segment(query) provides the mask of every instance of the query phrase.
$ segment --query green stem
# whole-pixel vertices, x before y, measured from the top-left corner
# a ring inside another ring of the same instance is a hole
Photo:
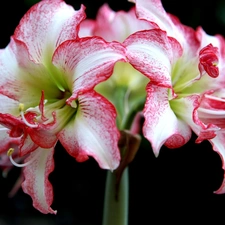
[[[128,210],[129,204],[128,206],[129,198],[129,181],[128,166],[125,166],[122,170],[122,176],[119,182],[119,188],[116,182],[117,177],[116,172],[112,173],[111,171],[107,171],[106,185],[105,190],[105,195],[103,213],[103,225],[128,225]],[[126,96],[127,92],[127,88],[121,88],[116,92],[116,96],[114,104],[117,110],[117,123],[120,130],[130,129],[133,120],[138,111],[142,110],[144,105],[144,99],[138,99],[128,112],[127,111],[125,106],[128,104],[128,100]],[[131,155],[133,150],[137,150],[136,147],[138,142],[135,138],[130,139],[128,144],[130,144],[135,140],[133,148],[131,146],[127,145],[126,148],[132,148],[125,151],[131,151]]]
[[[128,205],[129,185],[128,166],[124,171],[122,176],[121,179],[118,191],[118,196],[116,199],[116,177],[115,172],[107,171],[106,185],[105,194],[104,204],[103,221],[103,225],[127,225],[128,223]]]

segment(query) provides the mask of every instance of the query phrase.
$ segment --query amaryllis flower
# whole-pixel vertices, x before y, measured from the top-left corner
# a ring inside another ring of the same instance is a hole
[[[119,43],[113,42],[109,43],[98,37],[78,38],[78,31],[80,23],[85,17],[84,6],[82,5],[80,10],[76,11],[62,0],[43,0],[36,4],[24,15],[11,38],[8,46],[0,51],[0,69],[1,73],[0,88],[0,123],[3,127],[0,134],[2,137],[8,135],[8,142],[4,143],[0,154],[6,153],[15,166],[24,166],[23,171],[24,180],[22,184],[23,191],[32,197],[34,207],[43,213],[57,213],[50,206],[53,200],[53,189],[47,178],[54,168],[53,156],[55,144],[59,141],[69,154],[81,162],[85,160],[90,156],[96,160],[101,168],[113,170],[119,166],[120,154],[117,146],[119,135],[116,125],[116,113],[113,105],[94,90],[95,85],[111,76],[114,64],[119,60],[124,60],[124,49]],[[15,142],[16,146],[10,146]]]
[[[178,18],[165,12],[160,1],[146,0],[137,0],[135,2],[137,15],[139,19],[151,22],[159,30],[143,31],[130,36],[125,42],[128,50],[127,55],[131,64],[150,79],[147,89],[147,98],[144,110],[145,121],[143,129],[144,136],[151,142],[153,150],[156,156],[159,154],[160,149],[163,144],[170,148],[177,148],[184,145],[190,138],[193,131],[198,137],[195,143],[199,143],[204,140],[209,140],[212,145],[214,150],[218,152],[224,162],[225,152],[224,139],[224,96],[225,92],[224,85],[224,51],[225,43],[223,37],[219,35],[211,36],[206,34],[200,26],[196,31],[191,28],[181,24]],[[225,180],[222,184],[217,193],[225,193]],[[225,169],[224,163],[222,168]]]
[[[124,74],[128,74],[125,78],[129,77],[133,80],[137,79],[140,74],[148,78],[148,84],[144,83],[134,82],[138,87],[142,88],[146,86],[147,95],[143,111],[145,119],[143,130],[143,134],[151,143],[154,154],[158,156],[161,146],[165,145],[169,148],[179,148],[189,141],[193,131],[198,137],[196,141],[198,143],[204,140],[208,140],[213,144],[213,149],[219,153],[224,159],[224,127],[223,123],[224,117],[224,61],[224,41],[222,37],[218,35],[214,36],[209,36],[199,27],[197,31],[190,27],[183,25],[176,16],[170,14],[165,11],[160,0],[133,0],[135,7],[136,18],[133,10],[126,12],[120,11],[115,13],[104,5],[100,11],[95,21],[90,21],[82,22],[80,35],[88,34],[88,26],[90,34],[94,35],[98,34],[108,40],[117,40],[121,42],[126,49],[126,56],[128,61],[132,67],[127,63],[121,63],[127,65],[126,68],[130,68],[129,73],[117,64],[115,67],[118,79],[124,80]],[[99,85],[101,86],[110,87],[113,76],[106,82]],[[221,193],[225,192],[225,186],[223,183],[221,187],[216,193]],[[120,87],[120,85],[115,78],[113,83]],[[108,96],[106,88],[100,90]],[[133,85],[127,85],[129,90]],[[141,95],[143,98],[143,91]]]

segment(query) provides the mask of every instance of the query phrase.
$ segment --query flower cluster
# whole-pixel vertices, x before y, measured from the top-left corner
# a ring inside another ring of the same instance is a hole
[[[139,139],[135,139],[136,135],[141,133],[151,144],[154,153],[157,157],[163,144],[170,148],[179,148],[189,141],[193,132],[197,135],[196,144],[208,139],[214,150],[219,153],[223,162],[225,157],[225,92],[224,77],[225,41],[221,35],[210,36],[200,27],[194,29],[181,23],[178,18],[165,11],[160,0],[133,0],[134,5],[128,12],[122,11],[115,12],[105,3],[99,10],[95,20],[86,19],[85,6],[81,5],[80,10],[76,11],[62,0],[42,0],[31,8],[21,20],[5,49],[0,50],[0,71],[1,75],[0,86],[0,116],[1,164],[5,169],[13,165],[22,167],[22,190],[32,197],[34,207],[43,213],[57,213],[51,207],[53,199],[53,189],[48,177],[54,168],[53,156],[56,143],[60,142],[67,152],[79,162],[86,161],[90,155],[96,160],[101,168],[112,170],[123,168],[119,171],[120,175],[123,170],[132,159],[139,146]],[[225,179],[222,184],[217,193],[225,193]],[[130,152],[123,154],[124,147]],[[144,117],[144,123],[140,122]]]

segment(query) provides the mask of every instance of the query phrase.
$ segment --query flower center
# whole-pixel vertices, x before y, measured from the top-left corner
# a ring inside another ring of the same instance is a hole
[[[56,94],[58,95],[54,98],[54,97],[45,98],[45,93],[42,89],[41,93],[40,102],[36,106],[25,109],[25,107],[23,103],[19,103],[19,110],[21,118],[25,124],[26,125],[31,128],[37,128],[41,123],[43,128],[43,126],[48,126],[48,130],[49,130],[49,126],[47,125],[55,125],[53,126],[52,127],[52,132],[55,134],[59,132],[66,124],[76,113],[79,105],[77,100],[74,100],[69,106],[66,102],[66,101],[71,95],[70,91],[60,91],[60,95]]]
[[[174,64],[171,74],[172,74],[171,79],[172,77],[173,90],[175,94],[179,96],[183,96],[190,93],[192,85],[199,77],[199,73],[198,66],[197,62],[198,62],[197,58],[191,59],[192,60],[187,60],[187,57],[183,56]]]
[[[124,124],[128,117],[130,112],[131,114],[135,110],[143,110],[143,103],[146,97],[146,93],[145,89],[149,79],[138,71],[128,63],[122,62],[117,62],[114,67],[113,75],[107,80],[97,85],[95,89],[101,94],[113,103],[117,110],[117,122],[119,127]]]

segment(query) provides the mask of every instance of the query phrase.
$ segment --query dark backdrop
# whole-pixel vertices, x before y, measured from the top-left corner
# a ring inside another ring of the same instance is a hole
[[[217,195],[212,193],[220,186],[223,176],[222,165],[219,155],[212,150],[211,146],[207,141],[200,144],[194,144],[195,135],[192,140],[181,149],[170,150],[162,147],[159,157],[155,159],[148,142],[144,141],[129,169],[130,177],[130,194],[129,225],[156,224],[183,224],[189,221],[202,224],[206,222],[210,224],[218,224],[223,220],[225,213],[225,195]],[[44,215],[32,207],[31,198],[20,190],[13,198],[9,199],[7,195],[20,172],[20,168],[14,168],[9,174],[7,179],[0,176],[0,225],[87,225],[101,225],[106,171],[100,169],[95,161],[91,159],[83,163],[78,163],[71,157],[58,145],[56,149],[55,158],[56,168],[50,176],[50,180],[54,188],[54,199],[53,208],[58,210],[57,215]],[[223,0],[205,1],[204,4],[199,0],[182,1],[178,0],[163,0],[163,5],[167,11],[179,17],[182,22],[195,28],[201,25],[208,34],[225,34],[225,9]],[[1,2],[0,27],[1,31],[0,40],[0,47],[4,48],[8,43],[9,39],[22,16],[32,4],[29,0],[23,0]],[[81,3],[87,7],[86,12],[88,17],[94,18],[99,7],[106,2],[115,10],[127,10],[133,5],[125,0],[116,1],[92,0],[69,0],[65,1],[78,9]]]

